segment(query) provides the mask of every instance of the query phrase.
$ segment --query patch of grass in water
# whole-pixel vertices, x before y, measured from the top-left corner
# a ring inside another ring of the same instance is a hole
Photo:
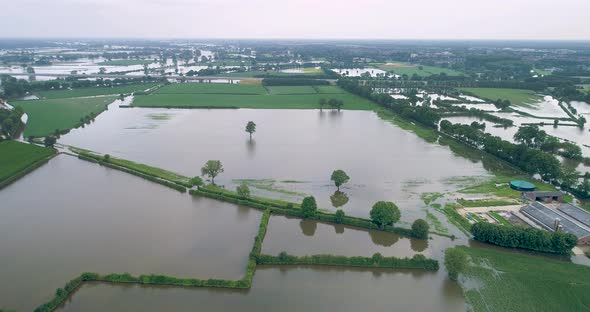
[[[443,194],[439,192],[429,192],[427,193],[422,193],[420,196],[420,197],[426,205],[428,205],[435,201],[437,199],[443,196]]]
[[[146,116],[151,119],[154,120],[168,120],[171,118],[171,114],[163,113],[153,113],[151,114],[147,114]]]
[[[233,182],[239,184],[244,183],[251,187],[262,190],[278,193],[290,195],[301,196],[306,196],[307,194],[289,190],[283,189],[275,186],[275,180],[271,179],[234,179]]]
[[[440,221],[435,215],[426,210],[426,220],[435,230],[437,232],[445,234],[448,234],[448,230]]]
[[[590,292],[590,267],[575,264],[546,257],[517,253],[506,252],[496,249],[469,248],[464,246],[459,246],[471,257],[471,262],[461,276],[460,281],[468,303],[472,306],[474,311],[586,311],[590,305],[590,296],[586,295]],[[481,287],[470,287],[466,280],[476,280],[482,283]]]

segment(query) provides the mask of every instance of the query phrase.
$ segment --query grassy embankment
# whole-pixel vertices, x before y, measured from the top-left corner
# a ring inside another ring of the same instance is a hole
[[[145,178],[154,182],[162,184],[183,192],[186,192],[186,187],[190,187],[194,186],[189,182],[190,178],[167,170],[119,158],[109,157],[108,160],[103,156],[93,152],[73,147],[70,147],[70,150],[78,154],[78,158],[98,163],[101,165],[116,169]]]
[[[461,284],[468,302],[475,311],[586,311],[590,305],[590,296],[586,295],[590,292],[590,267],[552,259],[544,257],[477,248],[460,247],[471,257],[471,263],[466,270],[461,279]]]
[[[60,90],[40,91],[35,94],[41,99],[49,99],[68,98],[83,97],[105,95],[113,95],[128,94],[139,91],[143,91],[151,88],[157,85],[156,83],[147,83],[143,84],[135,84],[118,86],[110,87],[101,87],[81,88],[66,90]]]
[[[372,110],[378,106],[370,101],[349,93],[335,86],[326,86],[312,87],[306,86],[268,87],[268,92],[263,86],[228,84],[204,84],[193,83],[189,84],[174,84],[163,87],[151,95],[140,95],[136,97],[132,105],[139,107],[165,107],[188,108],[246,108],[269,109],[319,109],[319,100],[323,98],[329,99],[333,98],[344,101],[344,110]]]
[[[107,109],[107,105],[113,102],[117,98],[113,96],[106,97],[86,98],[70,98],[43,100],[37,100],[15,101],[10,103],[14,106],[21,106],[28,115],[28,121],[24,133],[25,137],[33,136],[36,137],[41,137],[53,134],[57,129],[61,132],[66,132],[71,129],[81,126],[86,121],[91,119]]]
[[[141,65],[154,63],[157,61],[151,60],[146,60],[148,59],[141,60],[129,59],[127,60],[117,60],[105,61],[98,63],[97,64],[97,65],[104,66],[126,66]]]
[[[389,63],[376,63],[372,65],[380,69],[399,75],[403,75],[412,76],[415,74],[419,76],[427,76],[444,73],[449,76],[458,76],[463,74],[462,72],[447,68],[431,66],[413,64],[398,62],[391,62]]]
[[[15,181],[43,164],[56,154],[55,149],[42,147],[35,145],[12,141],[0,142],[0,188],[1,188]]]
[[[520,106],[530,106],[536,102],[537,102],[543,98],[537,95],[534,91],[530,90],[517,89],[499,88],[459,88],[459,90],[468,94],[484,99],[491,101],[495,101],[499,99],[505,100],[509,100],[513,105]]]

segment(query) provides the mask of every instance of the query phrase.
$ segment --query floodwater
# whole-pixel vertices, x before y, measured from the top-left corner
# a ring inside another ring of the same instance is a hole
[[[193,197],[131,175],[83,161],[70,156],[62,155],[0,191],[0,308],[28,312],[52,297],[56,289],[81,273],[88,271],[103,274],[128,272],[135,275],[152,273],[183,277],[238,279],[243,277],[249,254],[260,221],[261,213],[253,209],[207,199]]]
[[[148,287],[136,285],[126,286],[102,284],[85,284],[59,311],[256,311],[445,311],[465,311],[467,308],[458,285],[447,278],[438,278],[446,272],[426,272],[418,270],[362,270],[320,267],[274,267],[258,266],[251,289],[242,291],[215,289],[197,289],[162,287]]]
[[[270,220],[262,252],[271,255],[276,255],[284,251],[290,254],[298,256],[320,254],[329,254],[347,256],[364,256],[369,257],[378,252],[387,257],[411,257],[416,254],[422,254],[430,258],[438,258],[442,261],[441,251],[458,243],[448,238],[435,235],[431,235],[432,239],[426,240],[408,238],[397,234],[378,231],[371,231],[348,226],[323,223],[313,220],[305,220],[273,215]]]
[[[59,140],[63,143],[171,170],[189,176],[199,175],[201,166],[209,159],[219,159],[223,164],[226,171],[214,180],[232,190],[240,182],[233,179],[250,179],[251,190],[256,194],[300,202],[305,195],[314,195],[320,207],[334,211],[339,208],[349,215],[367,217],[371,207],[378,200],[392,200],[402,209],[402,220],[409,222],[424,216],[423,204],[418,195],[424,192],[441,192],[457,190],[456,181],[489,175],[481,163],[457,156],[446,147],[428,143],[408,132],[380,119],[375,113],[366,111],[268,110],[236,109],[232,110],[121,108],[111,105],[108,111],[97,117],[94,123],[82,129],[73,130]],[[352,179],[340,189],[349,200],[334,201],[335,187],[329,179],[334,169],[343,169]],[[251,142],[243,128],[250,119],[258,125]]]

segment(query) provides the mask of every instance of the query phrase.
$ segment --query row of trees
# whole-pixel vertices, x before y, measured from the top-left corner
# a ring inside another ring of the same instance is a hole
[[[550,232],[533,228],[529,228],[511,227],[493,224],[485,222],[478,222],[472,226],[471,231],[475,240],[512,248],[519,248],[551,253],[566,254],[570,252],[572,248],[576,246],[577,240],[576,236],[567,233],[557,232]]]
[[[24,113],[22,107],[18,106],[11,110],[5,109],[0,109],[0,133],[8,137],[13,137],[21,130],[23,125],[21,121],[21,117]]]
[[[516,144],[503,140],[500,138],[486,133],[467,125],[457,124],[453,124],[447,120],[443,120],[440,124],[440,130],[445,133],[467,144],[484,151],[510,163],[528,173],[532,175],[539,174],[545,181],[553,181],[558,179],[561,175],[560,163],[555,157],[540,150],[534,149],[522,144]]]
[[[341,100],[333,98],[329,99],[321,98],[319,101],[319,106],[321,111],[325,106],[328,106],[333,109],[337,109],[339,112],[344,105],[344,102]]]
[[[539,129],[538,125],[528,125],[519,128],[514,137],[515,142],[517,142],[532,148],[539,149],[546,152],[563,156],[563,157],[575,160],[582,160],[582,149],[577,145],[570,142],[562,142],[557,138],[548,134],[543,130]]]

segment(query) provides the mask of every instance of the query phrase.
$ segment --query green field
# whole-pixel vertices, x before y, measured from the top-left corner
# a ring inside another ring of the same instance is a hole
[[[97,115],[106,109],[106,106],[114,101],[118,97],[112,96],[108,97],[73,98],[42,100],[13,101],[14,106],[21,106],[28,115],[28,121],[24,133],[25,137],[33,136],[38,137],[46,136],[52,134],[57,129],[64,130],[73,128],[80,124],[81,119],[93,113]]]
[[[531,90],[516,89],[494,88],[458,88],[462,91],[468,93],[480,98],[489,100],[494,101],[498,99],[509,100],[513,104],[519,106],[528,106],[542,99],[542,97],[535,94],[535,92]]]
[[[55,153],[55,149],[41,147],[39,146],[13,141],[0,142],[0,184],[7,179],[17,174],[38,161],[46,158]]]
[[[475,311],[587,311],[590,306],[590,267],[570,263],[539,256],[512,253],[495,250],[463,247],[459,247],[471,257],[472,263],[461,277],[461,284],[468,302]]]
[[[309,86],[268,86],[267,89],[271,95],[287,95],[308,94],[317,94],[317,92],[313,87]]]
[[[155,61],[153,60],[113,60],[111,61],[106,61],[98,63],[97,64],[97,65],[106,66],[126,66],[141,65],[155,63]]]
[[[260,95],[267,94],[266,90],[262,86],[252,85],[228,84],[204,83],[176,83],[174,84],[170,84],[157,90],[154,94],[216,94],[239,95]]]
[[[158,84],[152,83],[148,83],[144,84],[136,84],[120,86],[111,87],[77,88],[79,89],[65,90],[43,91],[36,92],[37,96],[42,99],[50,99],[65,98],[82,97],[102,95],[112,95],[127,94],[138,91],[143,91],[153,87]]]
[[[392,62],[390,63],[386,63],[372,64],[380,69],[393,73],[400,75],[406,75],[411,77],[415,74],[419,76],[427,76],[444,73],[449,76],[458,76],[464,74],[458,71],[446,68],[440,67],[421,65],[405,63],[397,62]]]
[[[316,86],[318,93],[323,94],[342,94],[346,93],[346,91],[336,86]]]
[[[319,108],[319,100],[327,97],[321,94],[285,95],[252,95],[248,96],[236,95],[212,94],[154,94],[145,96],[141,95],[136,97],[132,105],[138,107],[176,107],[197,108],[201,107],[206,108],[248,108],[271,109],[314,109]],[[328,97],[341,100],[345,103],[343,109],[350,110],[371,110],[377,107],[377,105],[367,100],[351,94],[335,94]]]

